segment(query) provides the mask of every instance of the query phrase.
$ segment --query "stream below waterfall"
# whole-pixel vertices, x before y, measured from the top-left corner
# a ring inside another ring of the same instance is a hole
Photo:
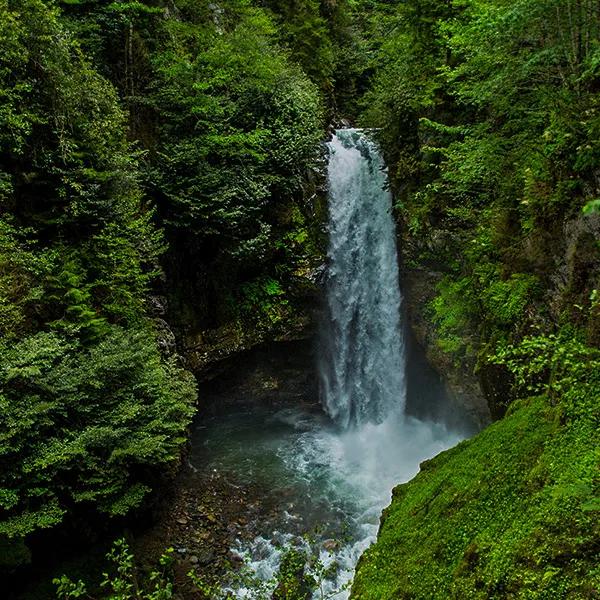
[[[324,562],[337,561],[340,567],[338,575],[324,584],[328,594],[352,578],[354,568],[360,555],[376,537],[381,511],[390,501],[392,488],[398,483],[409,480],[417,473],[420,462],[459,442],[463,436],[446,428],[443,424],[420,421],[411,417],[401,419],[391,418],[380,424],[368,424],[360,428],[344,431],[335,426],[324,413],[316,410],[291,408],[275,411],[253,407],[223,414],[206,421],[194,432],[191,462],[196,468],[220,473],[235,487],[251,484],[263,490],[252,539],[242,538],[233,548],[260,578],[266,581],[276,575],[283,547],[303,544],[302,535],[309,534],[321,549]],[[340,599],[347,597],[348,591],[333,596]],[[247,597],[241,589],[238,597]]]

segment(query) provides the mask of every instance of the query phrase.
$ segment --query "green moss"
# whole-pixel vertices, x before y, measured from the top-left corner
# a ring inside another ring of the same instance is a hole
[[[599,454],[594,442],[597,423],[593,410],[583,412],[579,418],[566,419],[560,404],[541,396],[513,404],[509,415],[475,437],[423,464],[420,474],[410,482],[396,488],[391,506],[386,510],[378,541],[364,554],[357,571],[352,597],[359,600],[392,598],[455,599],[530,598],[595,598],[600,580],[594,549],[599,537],[596,490]],[[591,386],[579,399],[580,404],[592,407],[598,403]]]

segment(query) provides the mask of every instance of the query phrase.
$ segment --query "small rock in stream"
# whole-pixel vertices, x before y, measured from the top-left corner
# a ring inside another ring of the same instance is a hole
[[[197,557],[200,564],[205,565],[207,565],[214,561],[215,557],[215,552],[211,549],[206,549]]]

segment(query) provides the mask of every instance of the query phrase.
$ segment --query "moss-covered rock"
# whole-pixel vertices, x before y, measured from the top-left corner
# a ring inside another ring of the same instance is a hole
[[[421,465],[421,472],[410,482],[395,488],[392,504],[384,513],[378,541],[365,553],[359,564],[352,594],[355,600],[414,599],[477,599],[534,598],[539,599],[598,598],[600,575],[597,560],[600,536],[597,517],[600,506],[597,497],[599,453],[596,442],[597,412],[597,394],[590,388],[590,393],[579,397],[576,413],[544,395],[514,403],[507,416],[473,438]]]

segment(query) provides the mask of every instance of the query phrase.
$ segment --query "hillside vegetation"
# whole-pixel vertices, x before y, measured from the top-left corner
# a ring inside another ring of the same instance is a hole
[[[315,246],[318,227],[308,223],[321,155],[325,98],[331,93],[335,42],[328,35],[343,6],[321,14],[319,4],[310,0],[288,18],[283,6],[258,6],[242,0],[211,4],[184,0],[147,2],[0,0],[0,564],[9,570],[29,559],[28,541],[45,529],[107,522],[142,507],[152,490],[176,472],[196,403],[195,384],[176,351],[174,337],[166,318],[180,331],[217,328],[230,322],[239,330],[271,331],[295,315],[290,296],[319,250]],[[319,48],[325,59],[306,75],[308,32],[311,52]]]
[[[354,598],[596,598],[598,593],[598,437],[600,410],[600,383],[598,379],[600,256],[598,109],[600,38],[598,5],[584,1],[476,0],[450,3],[408,1],[392,12],[377,57],[379,67],[365,101],[364,123],[377,128],[388,157],[403,233],[405,269],[435,272],[439,284],[424,314],[434,325],[437,347],[459,368],[476,374],[498,422],[480,435],[424,465],[417,479],[396,489],[391,507],[385,512],[379,540],[362,558],[353,589]]]

